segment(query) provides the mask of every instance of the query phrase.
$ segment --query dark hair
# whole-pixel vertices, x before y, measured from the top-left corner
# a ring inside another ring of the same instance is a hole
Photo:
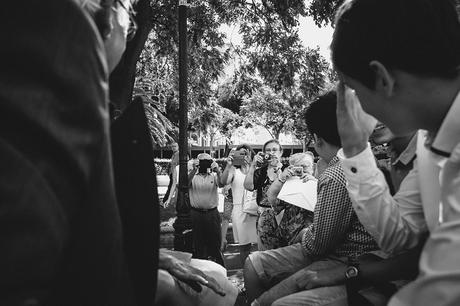
[[[269,140],[265,143],[264,144],[262,150],[264,152],[265,152],[266,146],[271,143],[275,143],[278,144],[280,151],[284,150],[283,149],[280,143],[277,139],[273,139]]]
[[[236,150],[239,150],[243,148],[247,150],[249,152],[251,160],[253,158],[255,153],[253,149],[247,144],[241,144],[236,147]]]
[[[453,78],[457,76],[460,59],[460,25],[455,7],[452,1],[448,0],[346,0],[340,7],[336,15],[335,29],[331,46],[333,64],[336,69],[357,80],[373,90],[375,82],[375,74],[369,64],[372,60],[377,60],[390,69],[398,69],[421,76],[432,77]]]
[[[111,20],[111,12],[112,8],[119,4],[117,0],[101,0],[100,5],[101,8],[95,13],[94,20],[99,31],[101,36],[104,40],[110,35],[112,27]],[[130,6],[132,6],[137,3],[137,0],[129,0]]]
[[[335,91],[330,91],[311,103],[304,116],[307,127],[310,133],[314,133],[323,139],[328,143],[341,148],[341,140],[338,132],[336,111],[337,99]]]
[[[100,33],[100,34],[104,40],[110,35],[111,29],[111,9],[115,1],[113,0],[102,0],[100,4],[101,8],[95,13],[94,19]]]

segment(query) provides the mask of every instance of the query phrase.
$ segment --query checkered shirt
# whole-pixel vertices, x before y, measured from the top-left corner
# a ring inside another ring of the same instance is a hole
[[[310,225],[302,238],[302,245],[304,250],[309,256],[316,257],[321,257],[329,255],[333,255],[343,257],[355,257],[370,251],[378,250],[378,246],[370,234],[365,230],[363,226],[359,221],[355,213],[346,188],[346,180],[338,157],[336,155],[329,163],[327,168],[320,176],[318,180],[318,190],[317,203],[315,207],[313,223]]]

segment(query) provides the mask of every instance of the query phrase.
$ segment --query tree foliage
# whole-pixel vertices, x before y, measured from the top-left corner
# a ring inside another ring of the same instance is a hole
[[[312,0],[309,7],[309,13],[314,19],[317,25],[321,27],[322,25],[330,23],[333,24],[334,20],[335,13],[338,7],[342,4],[344,0]]]
[[[213,124],[211,120],[205,120],[213,112],[217,112],[222,119],[218,123],[227,122],[225,126],[221,124],[219,128],[223,133],[231,134],[232,129],[249,122],[239,117],[243,103],[250,101],[257,102],[264,98],[279,102],[283,105],[287,105],[291,112],[287,119],[288,125],[295,133],[300,135],[299,115],[308,103],[325,87],[330,73],[327,62],[322,58],[317,49],[305,48],[302,44],[298,33],[299,17],[312,14],[318,24],[323,24],[331,19],[332,11],[340,1],[312,0],[309,6],[304,1],[252,0],[191,0],[188,10],[188,23],[187,36],[189,64],[188,96],[190,108],[189,116],[195,127],[206,130],[206,124]],[[126,57],[135,57],[140,47],[136,69],[135,88],[158,100],[156,109],[174,124],[171,129],[157,130],[173,136],[178,120],[178,46],[177,17],[178,1],[152,0],[138,0],[137,8],[142,9],[150,8],[149,12],[139,11],[137,18],[141,35],[129,44]],[[119,86],[114,89],[113,100],[119,104],[119,100],[126,101],[131,94],[129,86],[121,86],[122,81],[127,82],[131,79],[131,70],[118,68],[113,79],[118,80]],[[242,39],[242,46],[227,45],[221,25],[237,25]],[[237,60],[240,64],[233,75],[222,84],[216,84],[221,80],[224,69],[230,60]],[[121,66],[132,65],[130,58],[124,58]],[[278,129],[274,122],[269,128],[276,134]],[[268,97],[261,93],[261,87],[266,88]],[[246,105],[244,114],[249,115],[248,111],[252,108]],[[194,118],[203,118],[203,123],[198,124]],[[244,119],[258,117],[252,115]],[[225,108],[229,109],[233,113],[228,113]]]

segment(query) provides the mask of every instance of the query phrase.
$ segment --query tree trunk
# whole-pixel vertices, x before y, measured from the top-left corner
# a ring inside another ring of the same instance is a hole
[[[123,111],[127,105],[131,102],[135,79],[136,69],[136,65],[148,36],[153,26],[152,21],[153,15],[149,0],[139,0],[135,8],[137,14],[135,17],[138,27],[136,35],[127,45],[126,50],[120,62],[110,76],[110,98],[112,102],[118,110]]]

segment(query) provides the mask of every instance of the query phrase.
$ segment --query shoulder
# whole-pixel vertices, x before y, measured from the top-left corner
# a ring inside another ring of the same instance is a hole
[[[320,185],[325,184],[339,184],[345,187],[346,185],[346,180],[344,172],[340,162],[335,163],[335,164],[328,166],[320,176],[318,180],[318,184]]]

